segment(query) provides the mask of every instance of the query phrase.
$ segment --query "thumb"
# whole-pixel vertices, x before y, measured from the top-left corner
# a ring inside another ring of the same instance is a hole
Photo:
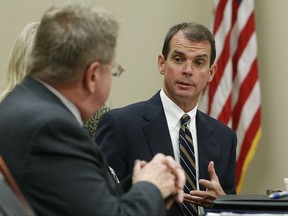
[[[218,180],[218,177],[215,170],[214,166],[214,162],[212,161],[210,161],[208,165],[208,170],[210,177],[211,181],[214,180]]]

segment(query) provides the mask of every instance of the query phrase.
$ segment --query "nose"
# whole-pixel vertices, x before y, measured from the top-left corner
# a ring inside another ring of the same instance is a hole
[[[183,70],[183,74],[191,76],[193,71],[193,69],[192,64],[188,63],[186,63],[185,65],[184,63]]]

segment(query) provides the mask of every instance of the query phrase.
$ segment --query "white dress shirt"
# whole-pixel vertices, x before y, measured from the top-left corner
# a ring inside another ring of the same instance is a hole
[[[163,105],[164,111],[166,118],[170,135],[172,143],[174,155],[175,160],[179,162],[180,164],[179,142],[179,132],[181,124],[180,121],[181,117],[186,113],[177,105],[164,93],[163,89],[161,89],[160,94],[161,100]],[[195,121],[198,104],[197,104],[195,108],[187,113],[190,117],[190,121],[188,125],[189,130],[190,129],[192,136],[195,154],[196,168],[196,173],[197,179],[199,179],[198,162],[198,153],[197,140],[196,123]],[[197,187],[199,190],[199,185],[197,180]]]

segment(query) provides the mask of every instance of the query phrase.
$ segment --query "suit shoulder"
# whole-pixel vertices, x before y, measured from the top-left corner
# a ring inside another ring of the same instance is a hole
[[[121,113],[130,112],[134,113],[134,112],[138,113],[145,110],[146,109],[150,109],[154,110],[159,108],[160,105],[162,108],[162,103],[160,97],[160,91],[159,91],[149,99],[137,102],[127,105],[123,107],[111,109],[110,112],[112,111],[112,113]]]
[[[213,128],[216,128],[227,131],[228,132],[235,133],[232,129],[220,121],[214,118],[199,110],[197,112],[197,117],[199,121],[205,121],[207,125],[208,122]]]
[[[142,111],[145,106],[146,102],[147,101],[140,101],[142,102],[137,102],[123,107],[111,109],[109,112],[112,114],[131,114],[137,112]]]

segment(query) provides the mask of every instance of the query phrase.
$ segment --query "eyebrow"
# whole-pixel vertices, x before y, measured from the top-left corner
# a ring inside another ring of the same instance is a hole
[[[208,54],[206,53],[202,54],[200,54],[194,57],[197,58],[209,58]],[[173,55],[181,55],[186,56],[184,53],[176,50],[175,50],[170,54]]]
[[[174,54],[179,55],[186,55],[184,54],[185,53],[175,50],[170,54],[172,55],[176,55]]]
[[[206,54],[202,54],[195,56],[198,58],[209,58],[208,54],[204,53]]]

